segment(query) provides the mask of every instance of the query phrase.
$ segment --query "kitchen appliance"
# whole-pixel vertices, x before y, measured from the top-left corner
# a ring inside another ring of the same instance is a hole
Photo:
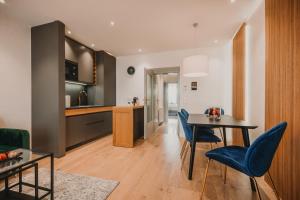
[[[70,81],[78,81],[78,63],[68,60],[65,60],[65,80]]]

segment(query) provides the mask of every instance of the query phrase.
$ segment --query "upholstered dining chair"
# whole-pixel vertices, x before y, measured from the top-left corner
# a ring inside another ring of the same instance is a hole
[[[223,147],[212,150],[207,152],[206,155],[208,157],[208,161],[205,173],[203,185],[200,197],[201,200],[204,193],[205,187],[209,166],[211,160],[215,160],[221,163],[249,176],[253,181],[255,185],[257,191],[258,199],[262,200],[261,199],[261,195],[255,177],[262,177],[266,172],[270,179],[275,193],[277,198],[279,199],[279,196],[269,172],[270,167],[275,153],[281,140],[287,126],[287,122],[282,122],[269,130],[257,138],[250,147],[230,146]]]
[[[188,149],[187,147],[190,146],[190,149],[193,141],[193,135],[192,128],[187,122],[187,120],[182,112],[178,112],[178,114],[180,121],[182,125],[183,131],[185,136],[185,140],[181,151],[182,163],[182,167],[185,160]],[[214,132],[209,129],[198,129],[196,135],[195,133],[195,138],[194,142],[201,142],[212,143],[216,143],[222,141],[212,133]]]
[[[206,134],[214,134],[214,131],[212,129],[208,128],[199,128],[198,127],[197,132],[200,132]],[[181,114],[182,113],[185,120],[187,121],[189,116],[189,112],[186,109],[182,108],[181,110]],[[186,149],[186,147],[188,140],[185,140],[182,146],[180,156],[182,157],[183,154],[185,149]],[[211,146],[211,150],[212,149],[212,145],[210,142]],[[192,135],[191,136],[192,138]]]

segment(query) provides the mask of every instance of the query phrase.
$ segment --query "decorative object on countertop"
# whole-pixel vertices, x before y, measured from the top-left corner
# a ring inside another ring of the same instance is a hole
[[[138,104],[138,99],[139,101],[138,97],[133,97],[133,101],[132,102],[133,106],[139,105]]]
[[[222,111],[221,111],[222,109],[218,107],[213,107],[208,109],[208,114],[207,114],[210,120],[214,120],[219,121],[221,120]]]
[[[135,72],[135,68],[133,66],[129,66],[127,69],[127,73],[130,75],[133,75]]]
[[[54,180],[54,189],[55,187],[54,199],[60,200],[79,199],[99,200],[103,200],[107,199],[114,189],[118,186],[119,182],[118,181],[99,179],[101,178],[80,175],[62,172],[63,171],[55,171]],[[42,168],[39,171],[39,185],[43,187],[48,187],[49,183],[49,176],[50,172],[46,169]],[[34,173],[29,174],[24,176],[23,181],[33,184],[34,182]],[[25,187],[23,189],[23,193],[31,195],[34,194],[34,189]],[[14,190],[18,191],[18,187]],[[42,190],[40,194],[43,194]]]

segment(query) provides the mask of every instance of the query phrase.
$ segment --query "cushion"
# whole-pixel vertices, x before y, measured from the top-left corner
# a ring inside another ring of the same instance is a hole
[[[235,169],[239,171],[248,175],[248,176],[252,176],[253,175],[249,173],[246,167],[244,162],[246,153],[248,149],[247,147],[233,146],[227,146],[225,147],[217,148],[207,152],[206,155],[209,158],[215,160],[219,162]]]

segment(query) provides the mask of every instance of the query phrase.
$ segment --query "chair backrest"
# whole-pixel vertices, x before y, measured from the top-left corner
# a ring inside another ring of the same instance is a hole
[[[269,130],[257,138],[253,143],[248,149],[244,161],[248,170],[253,176],[258,177],[262,176],[263,175],[267,172],[270,167],[275,153],[287,126],[287,122],[282,122]]]
[[[181,112],[185,118],[187,120],[189,116],[189,115],[188,111],[183,108],[182,107]]]
[[[209,112],[210,108],[209,108],[205,110],[204,114],[209,114]],[[224,115],[225,113],[223,108],[221,108],[221,115]]]
[[[182,125],[185,137],[187,141],[191,142],[192,140],[192,132],[191,125],[190,127],[187,123],[187,120],[182,112],[178,112],[178,115]]]

